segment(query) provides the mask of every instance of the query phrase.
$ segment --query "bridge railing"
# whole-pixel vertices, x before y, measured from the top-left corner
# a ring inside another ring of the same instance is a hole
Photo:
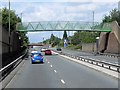
[[[39,22],[28,22],[18,23],[16,27],[16,30],[19,31],[33,32],[34,31],[61,31],[65,30],[72,31],[77,31],[81,30],[88,31],[103,31],[108,32],[106,31],[111,31],[111,27],[108,26],[104,26],[104,29],[103,26],[100,22],[94,22],[94,25],[93,22],[89,22],[75,21],[41,21]]]

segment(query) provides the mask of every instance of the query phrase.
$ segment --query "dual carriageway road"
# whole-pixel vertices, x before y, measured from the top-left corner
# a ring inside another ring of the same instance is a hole
[[[7,88],[118,88],[118,79],[117,79],[113,77],[103,73],[95,70],[83,65],[69,60],[58,55],[54,54],[49,56],[48,55],[44,55],[44,63],[42,64],[31,64],[31,57],[29,56],[25,61],[25,62],[19,70],[14,77],[9,83],[6,87]],[[79,53],[75,51],[69,51],[64,49],[63,52],[71,53],[77,55],[75,54],[86,56],[91,58],[100,58],[100,56],[98,56],[93,57],[93,55],[91,54],[82,53],[82,52]],[[113,60],[117,61],[116,58],[112,58],[103,56],[103,57],[101,56],[103,58],[106,60],[110,60],[111,63]],[[38,47],[37,49],[39,49]],[[108,59],[109,58],[111,59]]]

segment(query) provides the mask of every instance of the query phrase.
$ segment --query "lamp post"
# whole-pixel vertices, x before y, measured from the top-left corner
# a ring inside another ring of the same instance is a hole
[[[43,42],[42,42],[44,46],[44,36],[43,38]]]
[[[96,37],[96,54],[98,54],[99,42],[99,37]]]
[[[9,54],[10,52],[10,47],[11,49],[10,41],[10,37],[11,33],[10,28],[10,0],[9,1]]]
[[[94,32],[94,10],[93,12],[93,30]],[[93,54],[94,52],[94,41],[93,43]],[[95,32],[94,34],[93,32],[93,37],[94,37]]]
[[[118,11],[120,11],[120,0],[118,3]]]

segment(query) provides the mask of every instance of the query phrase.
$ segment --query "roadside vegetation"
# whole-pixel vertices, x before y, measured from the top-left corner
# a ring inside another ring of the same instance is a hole
[[[9,12],[10,14],[10,31],[13,32],[11,31],[16,31],[16,24],[20,22],[21,22],[21,18],[19,17],[18,16],[15,12],[16,11],[10,10],[10,12],[7,8],[3,8],[1,9],[0,10],[0,16],[1,14],[0,21],[0,25],[1,23],[3,27],[7,30],[9,30]],[[26,47],[28,43],[29,43],[28,38],[26,35],[26,32],[19,32],[19,37],[21,40],[20,39],[21,43],[21,47]]]
[[[119,12],[116,8],[112,10],[109,12],[109,15],[105,15],[102,21],[102,23],[110,23],[114,21],[117,21],[120,26],[120,10]]]

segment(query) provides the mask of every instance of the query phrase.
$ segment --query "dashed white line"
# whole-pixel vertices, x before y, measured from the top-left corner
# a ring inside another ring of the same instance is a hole
[[[65,82],[62,78],[61,81],[64,85],[65,83]]]
[[[56,72],[58,71],[54,70],[55,73],[58,73]]]
[[[51,64],[50,67],[53,67]]]

